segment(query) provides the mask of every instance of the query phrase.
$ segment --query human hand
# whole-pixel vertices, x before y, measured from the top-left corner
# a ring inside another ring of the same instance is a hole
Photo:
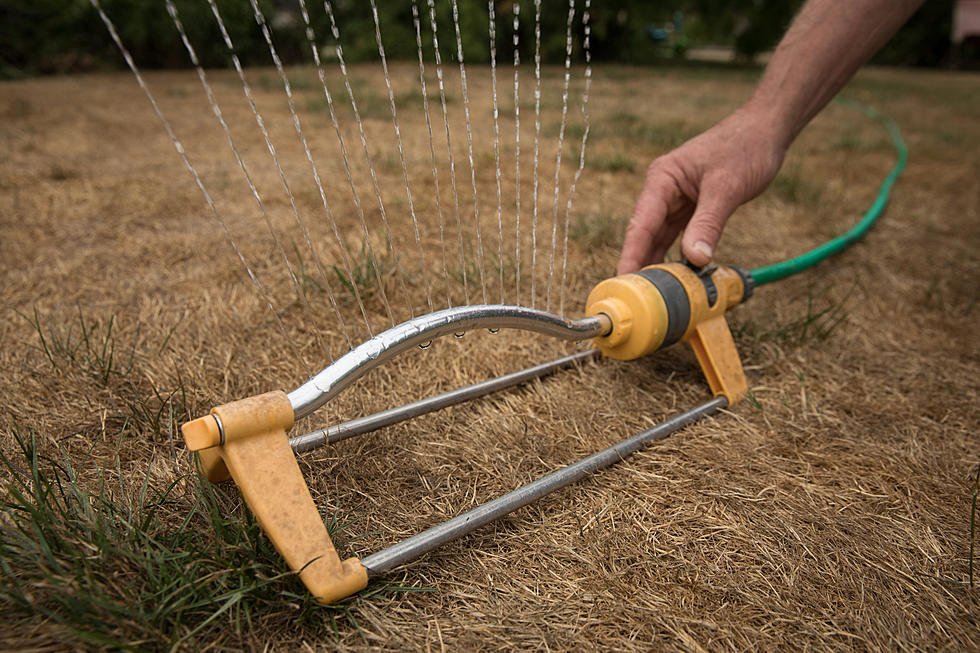
[[[766,116],[764,111],[743,107],[715,126],[653,162],[648,169],[645,182],[626,232],[617,274],[633,272],[644,266],[662,262],[668,249],[683,229],[682,254],[693,264],[703,266],[709,263],[726,222],[737,207],[760,194],[774,178],[782,163],[790,140]]]

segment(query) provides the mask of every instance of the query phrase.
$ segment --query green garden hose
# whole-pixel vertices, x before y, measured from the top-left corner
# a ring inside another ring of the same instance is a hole
[[[846,248],[864,236],[881,214],[887,204],[892,187],[906,165],[908,154],[908,150],[898,127],[894,121],[872,108],[851,100],[839,100],[839,102],[858,108],[870,117],[882,123],[889,132],[898,156],[896,163],[881,185],[875,201],[859,222],[845,233],[801,255],[784,261],[761,267],[750,271],[756,286],[774,282],[796,274],[813,266]]]

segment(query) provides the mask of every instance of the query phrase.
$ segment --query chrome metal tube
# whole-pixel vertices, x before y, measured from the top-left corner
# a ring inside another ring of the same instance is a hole
[[[356,419],[289,439],[289,443],[295,453],[301,453],[354,436],[366,433],[425,414],[534,379],[598,356],[600,350],[592,349],[556,359],[552,361],[420,400],[415,402]]]
[[[370,576],[376,576],[391,569],[416,559],[436,547],[459,537],[535,501],[548,494],[566,486],[597,470],[607,467],[633,454],[649,442],[665,438],[672,433],[728,405],[727,398],[720,396],[673,417],[651,428],[487,503],[385,549],[360,560]]]
[[[475,328],[513,328],[541,333],[568,340],[581,340],[606,334],[611,328],[611,321],[604,315],[568,320],[547,312],[525,307],[502,305],[473,305],[447,309],[424,315],[405,322],[377,335],[351,350],[298,388],[287,394],[297,420],[316,410],[367,372],[413,346],[424,344],[438,337]]]

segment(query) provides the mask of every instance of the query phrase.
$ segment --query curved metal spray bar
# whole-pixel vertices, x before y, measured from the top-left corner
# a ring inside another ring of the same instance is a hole
[[[346,353],[302,385],[287,395],[296,419],[309,415],[338,394],[367,372],[391,359],[400,353],[417,345],[423,345],[438,337],[477,328],[499,329],[512,328],[540,333],[567,340],[582,340],[607,334],[613,328],[610,320],[605,314],[573,320],[566,319],[545,311],[513,305],[472,305],[446,309],[411,319],[373,337]]]

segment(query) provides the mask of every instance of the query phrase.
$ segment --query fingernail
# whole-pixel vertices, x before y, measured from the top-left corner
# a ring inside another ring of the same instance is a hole
[[[695,250],[703,254],[710,260],[713,254],[713,250],[711,246],[707,243],[703,241],[698,241],[694,246]]]

